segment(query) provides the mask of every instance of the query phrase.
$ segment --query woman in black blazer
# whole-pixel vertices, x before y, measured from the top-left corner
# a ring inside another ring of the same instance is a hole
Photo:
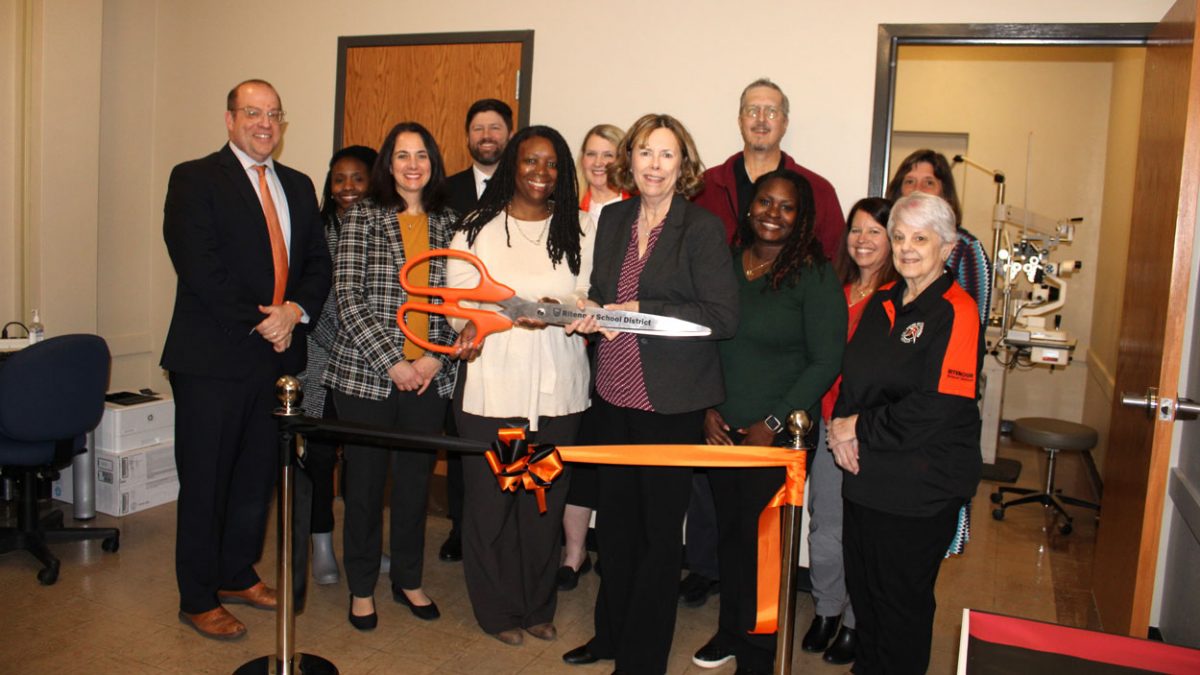
[[[323,381],[332,389],[339,419],[430,433],[441,432],[447,402],[453,391],[456,363],[441,354],[427,353],[405,339],[396,322],[397,309],[409,298],[399,283],[399,272],[408,257],[428,249],[447,248],[456,213],[442,206],[443,162],[433,137],[421,124],[407,122],[396,125],[384,141],[371,174],[369,197],[351,208],[345,216],[334,264],[334,282],[340,326]],[[392,478],[390,546],[392,559],[390,573],[393,598],[423,620],[437,619],[439,610],[422,588],[425,515],[429,479],[435,457],[432,452],[349,445],[345,447],[344,563],[351,597],[349,622],[360,631],[374,628],[377,622],[373,596],[381,562],[383,492],[390,462]],[[409,313],[408,327],[434,344],[451,345],[457,335],[440,315]],[[411,271],[410,280],[421,286],[445,286],[445,258],[435,258]]]
[[[645,115],[633,125],[619,145],[615,172],[621,188],[640,192],[637,197],[606,207],[599,222],[589,296],[591,305],[665,315],[707,325],[713,333],[704,339],[659,338],[628,333],[605,334],[596,351],[592,414],[597,444],[703,444],[702,425],[705,410],[725,397],[715,341],[733,336],[737,325],[737,287],[721,220],[686,199],[700,188],[703,168],[690,135],[679,121],[668,115]],[[681,527],[691,494],[691,468],[600,466],[596,534],[604,569],[595,615],[595,635],[588,643],[563,655],[566,662],[576,664],[614,657],[618,672],[665,673],[674,628],[682,553]],[[570,328],[595,333],[591,319]]]

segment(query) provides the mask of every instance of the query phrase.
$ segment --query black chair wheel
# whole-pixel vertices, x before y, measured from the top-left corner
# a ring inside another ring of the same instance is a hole
[[[992,515],[994,519],[999,521],[1004,519],[1005,515],[1004,509],[1000,508],[992,510]]]
[[[59,567],[57,563],[49,567],[44,568],[38,572],[37,577],[40,583],[46,586],[53,585],[57,581],[59,573]]]
[[[1068,522],[1061,525],[1059,529],[1060,533],[1065,536],[1071,534],[1073,530],[1072,524]]]
[[[995,492],[990,495],[991,502],[998,504],[1002,502],[1003,496],[999,492]]]
[[[102,540],[102,550],[107,552],[114,553],[118,551],[120,547],[120,541],[119,536],[111,536]]]

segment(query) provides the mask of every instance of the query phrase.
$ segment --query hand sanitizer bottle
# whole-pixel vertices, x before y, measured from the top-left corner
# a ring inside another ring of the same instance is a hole
[[[28,327],[28,334],[29,344],[31,345],[44,340],[44,327],[40,320],[39,310],[34,309],[32,313],[32,321]]]

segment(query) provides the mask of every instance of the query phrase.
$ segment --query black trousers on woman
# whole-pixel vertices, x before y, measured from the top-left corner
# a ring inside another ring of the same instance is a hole
[[[310,440],[306,443],[307,455],[305,471],[312,484],[311,511],[311,533],[331,533],[335,524],[332,507],[334,496],[333,476],[337,459],[336,451],[341,442],[335,441],[326,441]],[[322,418],[328,420],[338,420],[331,392],[326,391],[324,407]]]
[[[675,624],[682,559],[682,523],[690,501],[692,469],[680,467],[649,467],[600,465],[596,530],[599,554],[604,566],[595,612],[595,634],[588,646],[595,656],[616,659],[616,669],[622,673],[658,675],[666,671]],[[595,415],[596,444],[689,444],[702,442],[703,411],[667,415],[614,406],[595,396],[590,414]]]
[[[539,513],[536,495],[522,489],[515,492],[502,492],[495,476],[482,455],[462,455],[464,494],[462,532],[464,574],[474,614],[481,628],[489,633],[530,627],[552,622],[556,611],[556,572],[560,563],[563,512],[570,481],[568,471],[546,490],[547,513]],[[456,400],[456,421],[460,437],[486,441],[496,440],[499,429],[523,427],[527,420],[510,420],[478,416],[463,412]],[[531,442],[567,445],[574,442],[581,415],[577,414],[540,418],[538,432],[526,434]]]
[[[361,445],[346,445],[344,449],[344,565],[350,593],[358,597],[372,597],[378,579],[382,544],[382,519],[384,491],[390,466],[392,485],[390,496],[390,579],[394,588],[413,589],[422,587],[424,540],[429,482],[436,455],[433,451],[392,449]],[[334,392],[339,420],[368,423],[414,432],[437,433],[441,431],[447,402],[431,387],[422,394],[395,390],[382,402]]]
[[[855,613],[858,642],[853,672],[859,675],[882,673],[905,675],[926,673],[929,662],[935,609],[934,587],[941,563],[955,532],[961,501],[954,501],[930,517],[907,517],[884,512],[844,500],[843,546],[846,583]]]
[[[709,469],[708,476],[714,498],[718,539],[718,559],[721,584],[717,639],[733,651],[738,667],[765,672],[773,670],[776,645],[776,634],[749,634],[756,624],[757,581],[758,519],[762,510],[785,482],[785,468]]]

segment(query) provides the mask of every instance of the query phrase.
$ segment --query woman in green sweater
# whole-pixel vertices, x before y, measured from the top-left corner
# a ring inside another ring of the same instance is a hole
[[[847,310],[839,281],[813,234],[814,208],[812,190],[806,179],[790,170],[777,170],[758,178],[750,208],[735,237],[733,256],[739,282],[740,320],[735,337],[719,344],[727,395],[723,404],[706,412],[705,433],[708,444],[723,445],[771,446],[785,436],[783,422],[792,410],[807,410],[813,420],[819,419],[820,398],[838,376],[846,337]],[[718,632],[692,658],[697,665],[712,668],[736,657],[739,673],[769,673],[773,668],[776,635],[750,635],[755,624],[757,516],[785,480],[783,468],[759,469],[712,469],[709,473],[718,518],[721,595]]]

